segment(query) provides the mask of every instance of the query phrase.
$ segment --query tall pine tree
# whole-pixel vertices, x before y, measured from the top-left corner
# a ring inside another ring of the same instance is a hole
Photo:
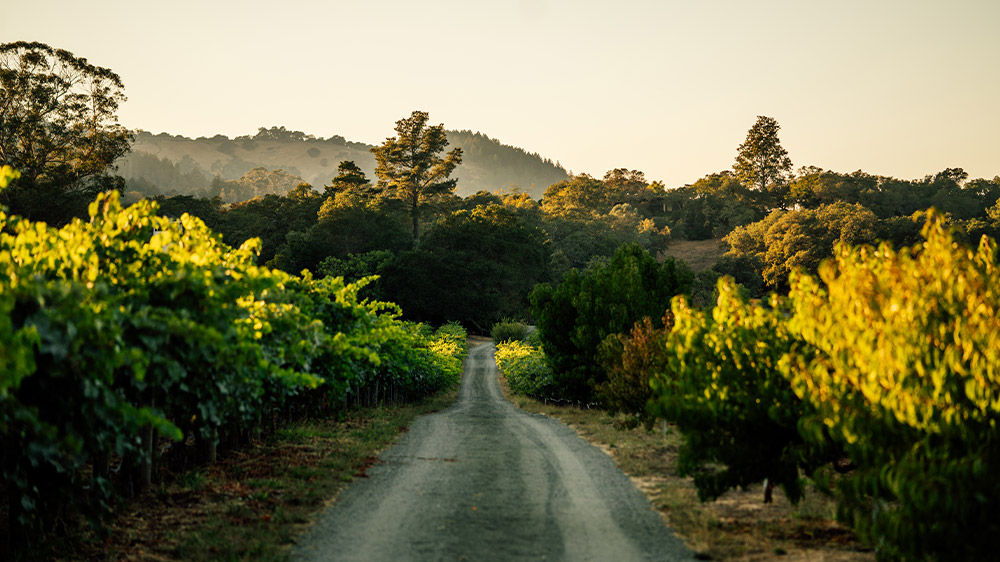
[[[419,237],[419,222],[422,209],[441,195],[454,192],[458,179],[449,179],[450,174],[462,160],[462,148],[455,148],[443,156],[438,155],[448,144],[443,124],[428,126],[428,112],[414,111],[410,117],[396,122],[397,137],[389,137],[382,145],[371,149],[376,159],[376,175],[378,179],[378,186],[387,196],[397,198],[403,201],[412,220],[413,236],[416,242]]]
[[[775,119],[767,116],[758,116],[756,122],[748,132],[746,139],[739,147],[734,167],[735,175],[744,186],[750,189],[770,196],[772,205],[783,206],[783,194],[791,177],[792,163],[786,150],[781,146],[778,134],[780,127]]]

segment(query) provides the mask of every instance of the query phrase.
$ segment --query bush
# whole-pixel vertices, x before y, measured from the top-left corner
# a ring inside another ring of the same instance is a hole
[[[440,358],[445,370],[449,372],[449,377],[457,382],[462,370],[462,363],[467,353],[467,332],[461,324],[454,322],[441,325],[433,334],[430,339],[430,349]]]
[[[666,361],[666,338],[674,322],[669,314],[663,318],[663,328],[655,328],[649,316],[636,323],[629,334],[610,334],[599,348],[598,357],[607,374],[608,380],[598,387],[598,395],[603,405],[611,411],[626,414],[628,419],[624,426],[633,428],[641,423],[649,430],[656,418],[646,409],[652,394],[650,379],[652,373],[664,371]]]
[[[608,377],[596,360],[597,348],[609,335],[629,331],[637,321],[647,316],[659,320],[673,296],[690,290],[693,275],[686,265],[668,258],[662,264],[637,244],[622,245],[610,260],[596,262],[586,271],[570,270],[557,288],[546,283],[536,286],[531,295],[532,311],[537,323],[543,350],[552,369],[555,382],[555,391],[560,398],[588,403],[596,401],[595,391]]]
[[[498,345],[504,342],[517,341],[525,340],[528,334],[528,326],[523,322],[506,319],[494,324],[491,329],[490,334],[493,340],[494,344]]]
[[[725,277],[718,282],[719,297],[715,308],[707,312],[691,308],[682,296],[675,299],[672,309],[675,324],[668,337],[658,342],[664,347],[652,382],[655,401],[651,411],[677,424],[685,439],[679,452],[678,475],[693,475],[701,500],[714,499],[729,489],[768,480],[764,502],[771,500],[770,490],[773,484],[781,484],[792,503],[801,497],[800,469],[810,471],[831,458],[825,457],[805,443],[797,429],[800,419],[815,412],[810,404],[798,398],[778,369],[779,362],[789,353],[808,355],[809,349],[789,334],[785,321],[787,310],[775,296],[768,307],[750,304],[731,278]]]
[[[174,221],[156,215],[156,204],[147,200],[123,209],[115,192],[100,195],[90,208],[90,222],[75,220],[59,230],[9,215],[0,206],[0,450],[18,453],[0,455],[0,487],[9,499],[11,541],[25,546],[41,532],[77,514],[89,515],[94,523],[119,500],[147,488],[159,464],[162,441],[175,440],[180,451],[187,436],[194,436],[201,460],[212,462],[217,444],[244,444],[254,433],[272,430],[277,422],[306,414],[336,414],[351,402],[381,403],[419,398],[459,381],[466,334],[452,324],[433,332],[424,326],[402,322],[396,305],[357,300],[363,283],[349,284],[338,278],[297,277],[254,265],[255,239],[236,251],[228,247],[199,220],[186,214]],[[112,458],[120,469],[111,471]]]
[[[349,390],[349,403],[353,405],[375,405],[404,402],[419,399],[457,384],[460,380],[463,360],[466,353],[466,333],[462,327],[453,323],[444,325],[435,332],[425,324],[397,320],[398,307],[389,305],[397,311],[393,314],[383,315],[374,326],[378,341],[378,362],[357,371]]]
[[[498,367],[505,376],[512,391],[516,393],[543,399],[551,397],[553,382],[552,372],[541,350],[525,342],[516,340],[498,344],[495,355]]]

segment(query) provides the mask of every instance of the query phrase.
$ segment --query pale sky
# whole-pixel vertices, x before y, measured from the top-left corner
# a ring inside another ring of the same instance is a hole
[[[858,170],[910,179],[961,166],[974,178],[1000,175],[1000,8],[999,0],[844,0],[820,2],[805,0],[617,0],[408,1],[396,0],[222,0],[147,2],[140,0],[4,0],[0,10],[0,41],[42,41],[119,73],[129,99],[118,112],[124,126],[193,137],[252,134],[261,126],[281,126],[323,137],[339,134],[350,140],[376,144],[393,134],[394,123],[419,108],[450,129],[470,129],[560,162],[569,170],[600,176],[615,167],[643,170],[648,178],[675,188],[732,166],[737,149],[759,114],[774,117],[782,127],[780,137],[795,166],[812,165],[843,172]]]

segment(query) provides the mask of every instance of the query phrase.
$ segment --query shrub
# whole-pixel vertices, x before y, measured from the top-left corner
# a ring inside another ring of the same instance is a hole
[[[810,471],[829,458],[808,446],[798,432],[799,421],[813,412],[810,404],[798,398],[778,368],[779,362],[794,349],[796,354],[808,354],[810,350],[789,333],[785,321],[787,309],[777,297],[773,297],[769,307],[750,304],[731,278],[725,277],[718,282],[719,297],[715,308],[707,312],[691,308],[682,296],[675,299],[672,308],[674,324],[668,338],[663,341],[666,361],[661,360],[652,382],[655,398],[653,412],[677,424],[685,438],[679,453],[678,474],[693,476],[701,499],[714,499],[731,488],[747,486],[768,479],[764,502],[770,501],[771,484],[781,484],[792,503],[801,497],[800,469]]]
[[[493,340],[494,344],[498,345],[505,342],[525,340],[528,334],[528,326],[523,322],[507,319],[494,324],[491,329],[490,334]]]
[[[659,321],[673,296],[690,290],[693,275],[686,265],[668,258],[662,264],[637,244],[622,245],[610,260],[596,262],[586,271],[570,270],[557,288],[547,284],[536,285],[530,298],[544,353],[552,368],[556,392],[560,398],[587,403],[596,401],[595,389],[608,378],[596,359],[598,347],[609,335],[628,331],[646,315]]]
[[[523,341],[515,340],[498,344],[495,355],[498,367],[505,376],[512,391],[516,393],[539,398],[550,398],[553,385],[552,371],[548,365],[541,350]]]
[[[454,322],[441,325],[430,338],[430,350],[439,357],[439,361],[445,365],[444,369],[449,372],[449,377],[457,381],[462,369],[461,365],[467,353],[467,332],[461,324]]]
[[[396,318],[397,313],[380,317],[374,331],[379,342],[378,353],[379,360],[374,367],[360,370],[352,383],[350,400],[352,404],[373,405],[404,402],[418,399],[454,385],[460,381],[463,360],[466,353],[466,335],[464,329],[453,323],[447,324],[435,331],[425,324],[401,321]]]
[[[649,316],[635,324],[629,334],[610,334],[599,348],[598,357],[607,374],[608,380],[598,387],[598,395],[604,406],[613,412],[619,412],[629,416],[626,426],[632,428],[641,423],[649,430],[656,418],[648,412],[647,406],[652,394],[650,379],[651,373],[663,371],[667,359],[665,343],[669,331],[673,324],[672,317],[668,313],[663,320],[663,328],[655,328]]]
[[[380,403],[418,398],[457,382],[465,349],[465,330],[449,324],[434,332],[424,326],[400,321],[398,306],[357,300],[364,282],[352,284],[334,276],[314,281],[307,271],[301,278],[253,265],[256,239],[237,250],[228,247],[199,220],[184,213],[177,221],[156,216],[156,202],[145,201],[123,209],[116,192],[100,195],[90,208],[90,222],[75,220],[58,230],[8,214],[0,205],[0,450],[19,453],[0,455],[0,487],[9,499],[8,523],[13,544],[27,545],[32,537],[77,513],[90,516],[95,524],[114,503],[149,486],[155,467],[162,463],[160,442],[194,436],[203,461],[212,462],[217,443],[243,443],[256,431],[266,431],[282,419],[313,413],[335,414],[352,402]],[[11,174],[0,168],[0,184]],[[120,468],[112,472],[112,458]]]

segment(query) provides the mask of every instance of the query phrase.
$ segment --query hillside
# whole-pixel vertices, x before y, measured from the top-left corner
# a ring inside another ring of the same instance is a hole
[[[345,160],[354,161],[373,181],[375,164],[370,145],[348,141],[339,135],[324,139],[280,127],[261,128],[256,135],[231,138],[221,135],[194,139],[162,133],[156,135],[143,131],[137,133],[131,154],[119,161],[119,171],[131,188],[147,194],[199,194],[217,175],[226,180],[236,179],[253,168],[279,169],[299,177],[319,190],[336,175],[338,163]],[[478,132],[448,131],[450,148],[455,146],[463,148],[463,162],[453,175],[458,178],[458,195],[467,196],[481,190],[492,191],[517,186],[538,199],[547,186],[568,177],[566,171],[559,165],[534,153],[504,144]]]

